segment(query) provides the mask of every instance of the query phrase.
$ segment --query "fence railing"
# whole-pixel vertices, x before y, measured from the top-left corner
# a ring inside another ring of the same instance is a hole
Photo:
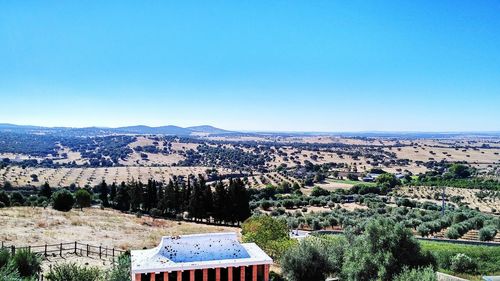
[[[68,254],[72,254],[83,257],[97,257],[100,259],[109,259],[113,264],[116,262],[116,258],[126,252],[119,249],[102,246],[103,245],[97,246],[89,244],[77,242],[78,241],[55,244],[34,245],[22,246],[9,245],[4,241],[0,241],[0,249],[8,249],[12,255],[17,251],[23,249],[27,249],[33,253],[39,254],[41,256],[45,259],[52,257],[63,257]],[[43,281],[44,277],[42,272],[39,272],[38,280]]]
[[[98,246],[77,242],[71,242],[55,244],[33,245],[23,246],[21,247],[13,245],[9,245],[2,241],[0,246],[1,248],[10,250],[11,254],[15,254],[16,250],[23,249],[27,249],[34,253],[40,254],[44,257],[47,257],[56,255],[63,256],[63,254],[74,254],[82,256],[89,256],[103,258],[114,258],[124,253],[125,251],[119,249],[102,246]]]

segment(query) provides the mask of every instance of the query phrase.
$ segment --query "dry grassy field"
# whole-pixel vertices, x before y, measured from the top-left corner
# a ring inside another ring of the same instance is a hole
[[[0,209],[0,219],[1,223],[0,240],[10,245],[22,246],[52,244],[77,241],[83,243],[111,248],[116,248],[125,250],[148,248],[156,246],[162,236],[214,232],[239,232],[238,228],[198,224],[186,222],[182,222],[144,217],[139,218],[134,215],[122,213],[118,211],[109,209],[103,210],[95,208],[88,208],[83,211],[76,209],[66,212],[57,211],[50,208],[13,207]]]

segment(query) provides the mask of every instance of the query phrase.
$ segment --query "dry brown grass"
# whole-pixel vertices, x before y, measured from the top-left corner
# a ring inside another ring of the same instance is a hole
[[[207,225],[158,219],[154,220],[148,217],[137,218],[136,216],[108,209],[103,210],[94,208],[84,209],[84,211],[74,210],[66,213],[47,208],[12,207],[0,209],[0,219],[2,226],[0,233],[0,241],[21,246],[30,245],[54,244],[73,241],[123,249],[139,249],[156,246],[162,236],[212,232],[239,232],[238,228]]]

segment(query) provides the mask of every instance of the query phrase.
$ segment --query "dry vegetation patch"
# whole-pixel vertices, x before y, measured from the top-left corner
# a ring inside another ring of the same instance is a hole
[[[91,208],[82,210],[72,210],[66,213],[47,208],[14,207],[0,209],[0,218],[2,229],[0,233],[0,240],[9,245],[25,246],[30,245],[56,244],[63,242],[72,242],[76,241],[93,245],[102,245],[103,247],[123,249],[141,249],[145,247],[150,248],[158,244],[162,236],[215,232],[239,232],[239,228],[219,226],[214,226],[160,219],[153,219],[149,217],[143,217],[139,218],[134,215],[122,213],[116,210]]]

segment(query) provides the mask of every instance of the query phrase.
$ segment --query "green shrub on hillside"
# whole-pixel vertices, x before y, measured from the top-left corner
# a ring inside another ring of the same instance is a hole
[[[10,259],[10,251],[6,249],[0,249],[0,268],[2,268],[7,265]]]
[[[492,226],[487,226],[480,229],[479,234],[479,239],[482,241],[492,241],[496,235],[497,234],[497,230]]]
[[[477,264],[473,259],[466,255],[461,253],[460,253],[451,258],[451,262],[450,269],[455,272],[462,273],[469,273],[474,274],[477,270]]]
[[[85,189],[78,189],[75,193],[75,199],[77,206],[81,209],[85,208],[86,207],[90,207],[91,203],[91,194]]]
[[[98,281],[102,280],[102,272],[98,268],[94,267],[83,267],[73,263],[69,263],[65,264],[58,264],[52,267],[48,273],[47,272],[46,279],[49,281]]]
[[[421,268],[411,269],[407,267],[405,268],[404,268],[402,272],[393,279],[393,281],[437,281],[437,275],[433,269],[432,267]]]
[[[62,190],[55,192],[52,196],[52,200],[53,208],[60,211],[64,211],[66,212],[71,210],[75,202],[75,200],[72,194],[68,190],[62,189]]]
[[[117,264],[113,269],[110,274],[108,281],[130,281],[131,279],[131,274],[130,270],[131,266],[131,261],[130,252],[127,252],[119,256]]]
[[[16,251],[14,255],[10,258],[13,265],[17,270],[22,277],[28,277],[37,276],[41,268],[41,257],[37,254],[33,253],[27,249],[21,249]]]
[[[24,278],[21,277],[15,267],[10,263],[2,267],[0,267],[0,280],[3,281],[31,281],[30,279]]]

